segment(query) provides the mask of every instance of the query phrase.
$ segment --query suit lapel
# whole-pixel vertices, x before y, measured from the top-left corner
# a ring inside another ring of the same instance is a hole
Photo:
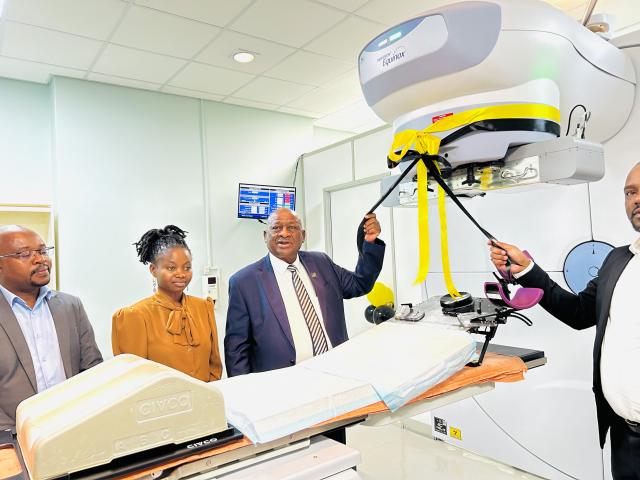
[[[614,289],[622,273],[634,255],[627,249],[624,255],[612,263],[610,270],[603,279],[603,291],[599,308],[601,309],[597,312],[597,320],[599,320],[597,327],[595,343],[598,354],[596,361],[599,366],[600,351],[602,344],[606,327]]]
[[[19,324],[10,306],[5,299],[4,295],[0,294],[0,327],[4,329],[12,344],[18,358],[33,388],[34,392],[37,392],[37,384],[34,366],[29,349]]]
[[[294,343],[288,318],[280,290],[268,255],[264,257],[260,273],[261,283],[265,291],[266,296],[273,312],[285,336],[291,345],[291,347],[295,349]]]
[[[48,302],[49,309],[52,316],[56,331],[61,356],[66,376],[68,378],[73,376],[71,357],[70,338],[68,328],[68,321],[64,311],[64,307],[59,298],[55,295],[53,295]]]
[[[631,259],[633,258],[633,254],[628,249],[625,254],[622,256],[612,264],[611,269],[608,273],[605,280],[602,298],[602,312],[609,312],[614,289],[622,273]]]

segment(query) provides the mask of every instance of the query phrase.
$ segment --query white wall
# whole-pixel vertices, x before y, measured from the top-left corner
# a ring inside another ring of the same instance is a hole
[[[187,240],[194,254],[194,271],[201,272],[205,259],[203,168],[200,147],[199,100],[64,78],[56,78],[53,84],[55,139],[55,209],[58,225],[58,252],[60,288],[81,297],[92,322],[103,354],[110,354],[111,314],[117,309],[152,293],[151,278],[146,267],[138,262],[133,244],[146,229],[175,224],[189,232]],[[199,282],[194,282],[191,292],[201,294]]]
[[[309,119],[290,115],[206,101],[204,110],[206,119],[205,130],[208,163],[209,201],[211,209],[211,229],[212,265],[220,268],[222,279],[220,289],[222,297],[216,312],[220,337],[223,337],[227,299],[228,279],[234,272],[266,255],[267,251],[263,238],[264,225],[255,220],[237,218],[238,182],[292,185],[295,163],[312,141],[313,130]]]
[[[256,221],[236,219],[238,182],[249,182],[290,185],[298,156],[314,147],[313,119],[285,114],[55,76],[50,86],[0,79],[0,143],[3,148],[0,203],[53,203],[57,224],[60,289],[81,297],[92,321],[101,350],[106,357],[111,356],[111,316],[116,309],[151,294],[151,278],[146,267],[138,262],[133,244],[145,230],[173,223],[185,229],[194,258],[194,277],[189,293],[201,295],[200,274],[211,251],[211,265],[221,268],[221,299],[215,311],[222,341],[224,330],[228,276],[267,253],[262,237],[263,226]],[[314,141],[327,140],[324,131]],[[340,133],[328,132],[329,138]]]
[[[339,130],[318,127],[314,127],[313,132],[314,139],[312,144],[310,147],[310,151],[315,150],[329,146],[346,139],[355,135],[351,132],[347,132]]]
[[[2,149],[0,156],[0,164],[2,171],[0,178],[0,203],[27,204],[50,204],[52,200],[52,185],[50,180],[52,171],[51,158],[51,131],[49,89],[43,85],[0,78],[0,145]]]

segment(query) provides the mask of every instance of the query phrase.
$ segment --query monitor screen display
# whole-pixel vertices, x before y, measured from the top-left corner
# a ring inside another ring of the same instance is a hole
[[[296,187],[291,187],[264,185],[240,183],[238,197],[238,218],[266,219],[272,212],[278,208],[285,207],[295,211]]]

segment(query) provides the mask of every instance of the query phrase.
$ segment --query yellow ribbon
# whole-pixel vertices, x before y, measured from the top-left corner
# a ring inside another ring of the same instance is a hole
[[[454,285],[451,273],[448,246],[448,236],[445,199],[445,191],[439,184],[438,189],[438,203],[440,222],[441,252],[442,258],[443,273],[447,290],[452,297],[460,297],[461,295]]]
[[[436,155],[439,150],[441,138],[433,134],[458,128],[464,125],[485,120],[507,119],[512,118],[537,118],[560,122],[560,113],[558,109],[550,105],[538,104],[505,104],[478,108],[456,113],[442,118],[422,130],[404,130],[395,134],[388,157],[392,161],[398,163],[411,148],[421,154]],[[430,252],[428,222],[428,216],[427,169],[423,162],[418,162],[417,167],[419,254],[419,268],[414,284],[422,283],[426,278],[429,270]],[[443,273],[448,292],[453,297],[461,296],[453,283],[451,273],[448,249],[448,238],[446,221],[445,192],[439,185],[438,190],[438,202],[440,222],[441,244]],[[490,177],[490,170],[483,170],[481,177],[481,183],[487,183]]]
[[[419,245],[419,269],[414,284],[422,283],[428,274],[430,259],[430,246],[428,218],[428,193],[427,188],[428,184],[427,169],[423,162],[418,162],[417,167],[417,183],[418,205],[418,223]]]
[[[457,113],[444,117],[422,130],[406,130],[396,133],[388,157],[395,162],[399,162],[413,145],[417,153],[433,155],[438,153],[441,138],[431,134],[458,128],[464,125],[480,121],[513,118],[538,118],[560,122],[560,113],[557,108],[542,104],[507,104],[502,105],[483,107]],[[400,149],[400,154],[395,152]]]

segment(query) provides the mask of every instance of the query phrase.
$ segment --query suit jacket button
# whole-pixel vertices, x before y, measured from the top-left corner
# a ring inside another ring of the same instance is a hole
[[[293,365],[295,364],[295,360],[290,360],[290,364]]]

